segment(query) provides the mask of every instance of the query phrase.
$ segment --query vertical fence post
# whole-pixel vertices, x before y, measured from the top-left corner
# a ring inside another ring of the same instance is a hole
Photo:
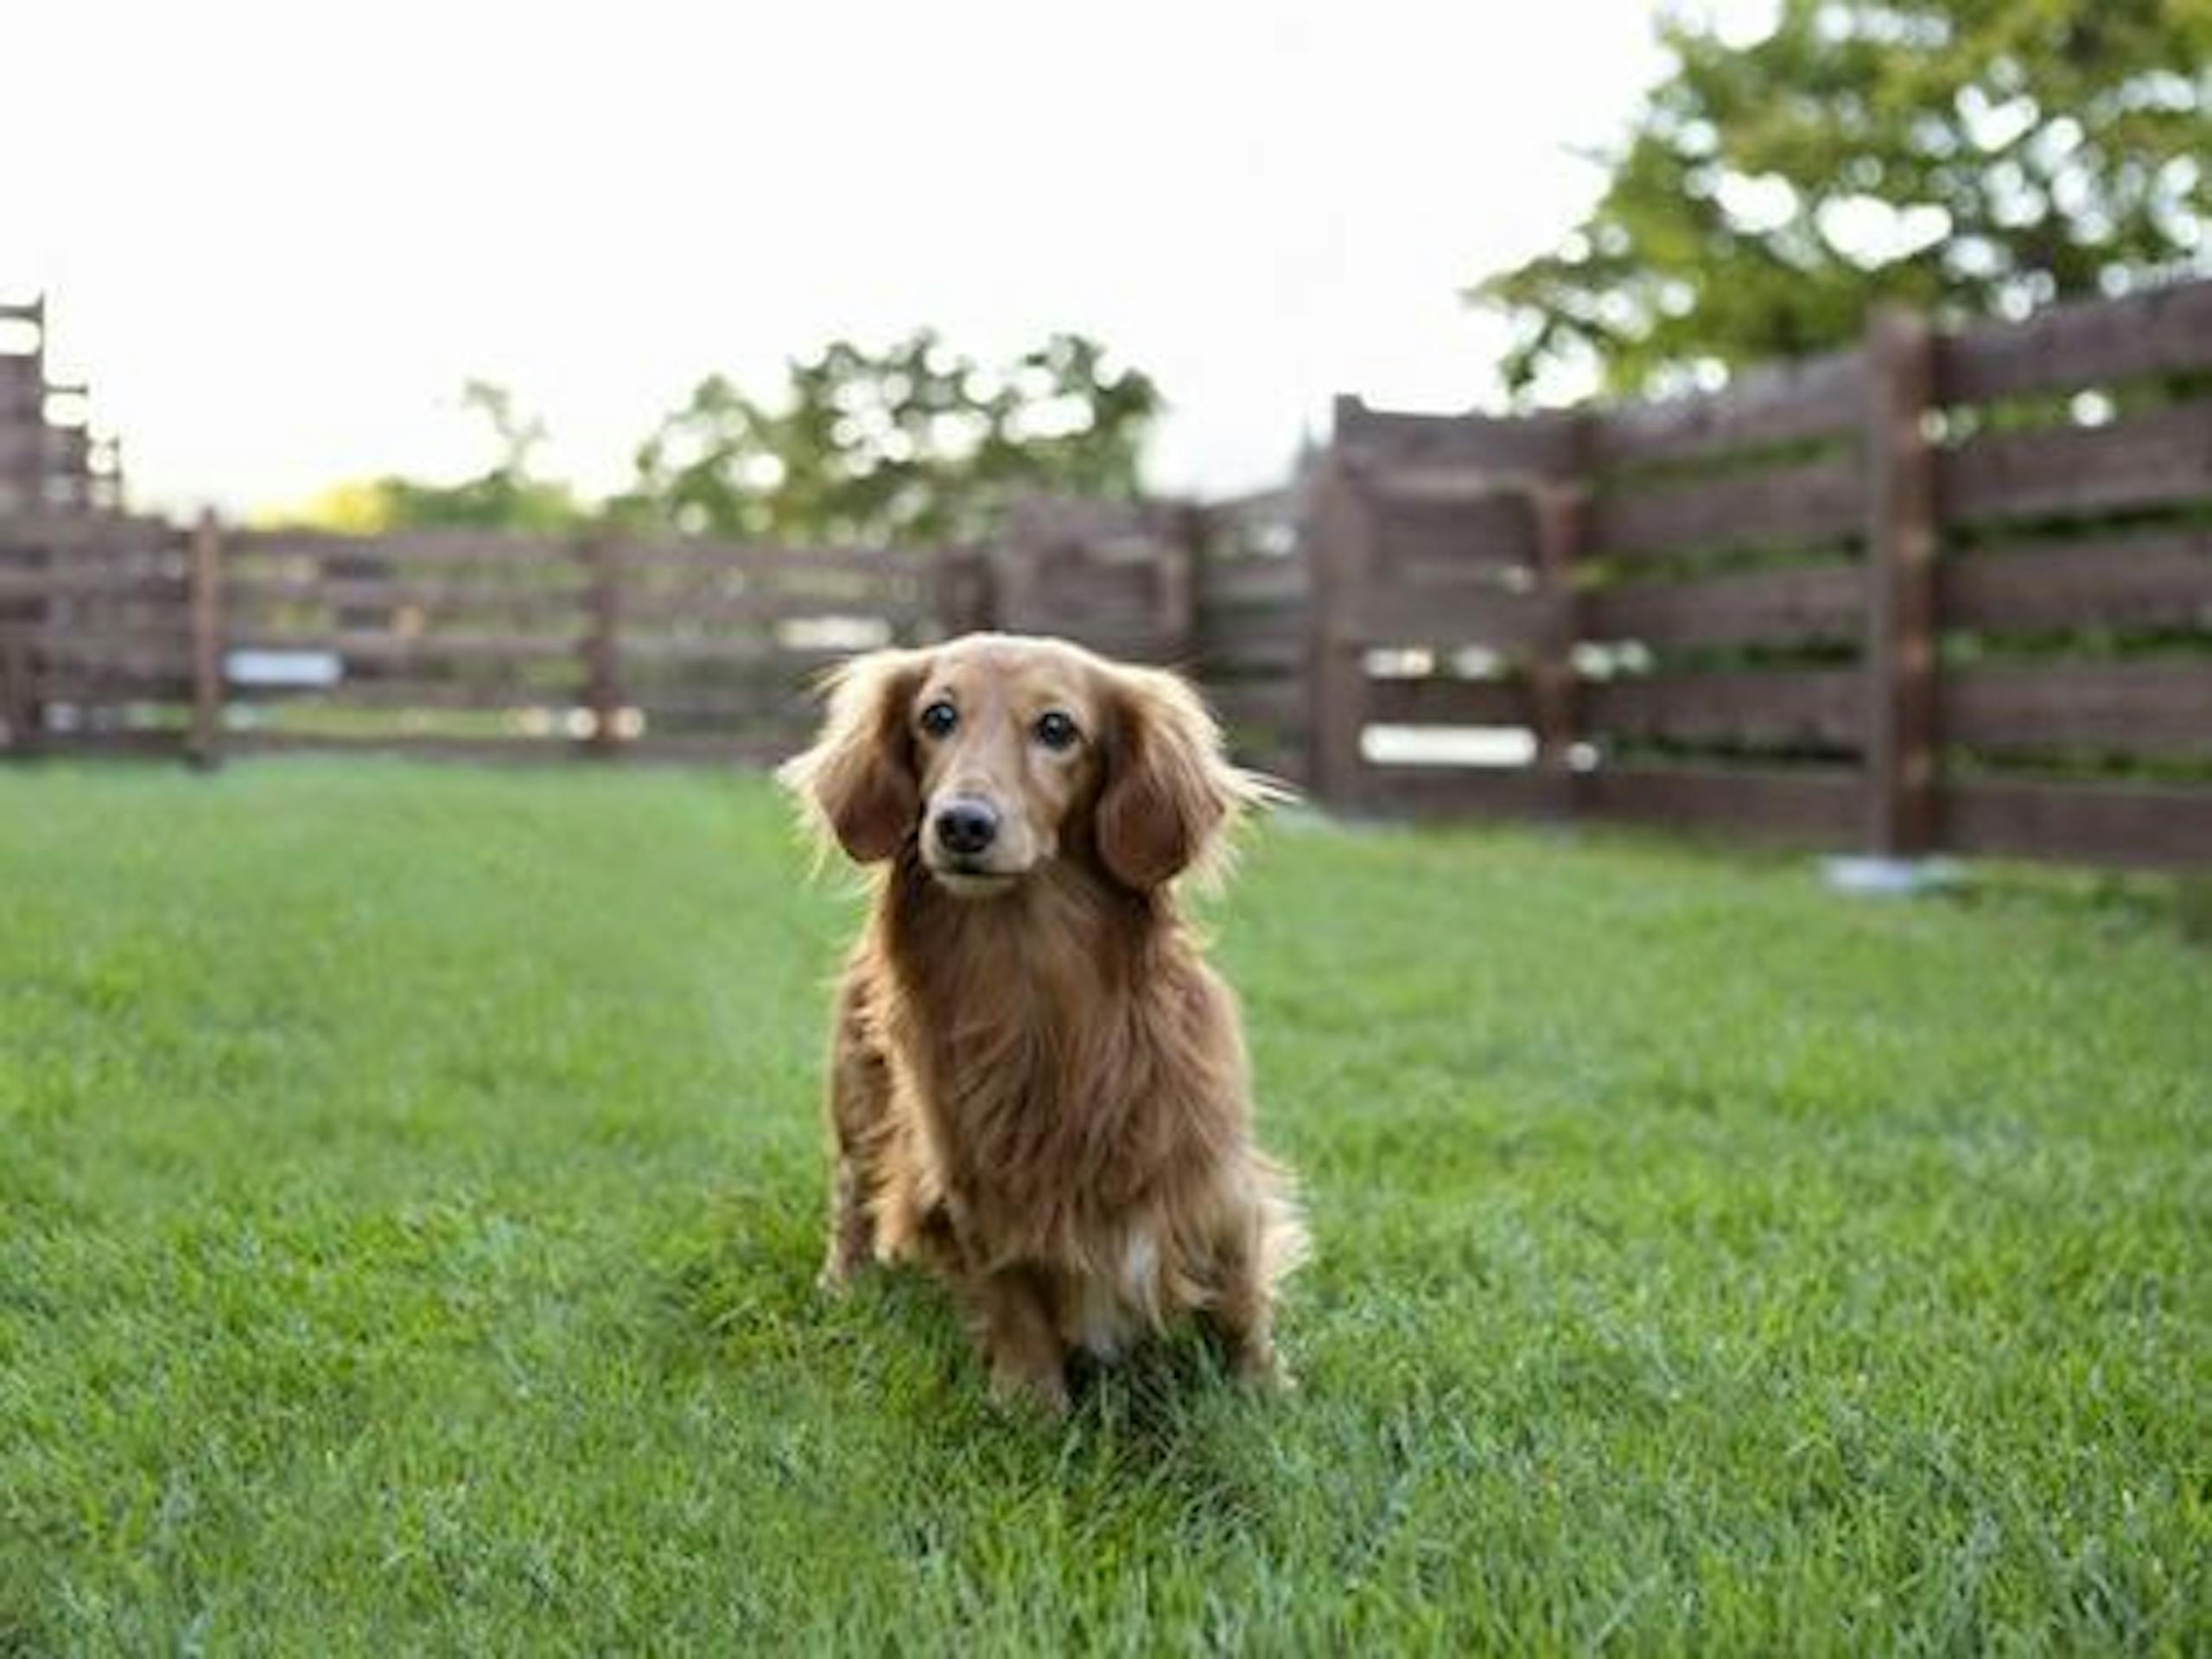
[[[591,723],[585,752],[603,758],[616,754],[623,738],[620,729],[623,704],[620,658],[621,559],[620,541],[611,531],[588,532],[575,546],[587,578],[587,629],[582,639],[586,701]]]
[[[1042,566],[1055,531],[1042,498],[1025,496],[1016,500],[987,548],[988,589],[995,612],[993,627],[1014,632],[1033,632],[1048,625],[1050,594],[1045,591]]]
[[[1543,779],[1548,810],[1570,817],[1576,805],[1572,755],[1577,733],[1578,700],[1574,651],[1580,634],[1574,572],[1586,531],[1589,486],[1583,428],[1578,426],[1573,459],[1565,477],[1541,480],[1531,497],[1536,521],[1537,590],[1547,607],[1530,672],[1531,709],[1536,747],[1535,764]]]
[[[1867,851],[1880,856],[1907,859],[1929,852],[1936,843],[1936,562],[1937,551],[1936,459],[1926,421],[1936,403],[1935,335],[1926,318],[1904,308],[1883,308],[1871,320],[1865,350],[1867,385],[1865,442],[1868,499],[1866,640],[1866,721],[1864,835]]]
[[[210,769],[221,763],[226,668],[221,531],[213,511],[203,511],[189,537],[187,575],[192,689],[192,713],[187,753],[194,766]]]
[[[20,632],[10,623],[0,620],[0,725],[5,725],[6,737],[0,752],[18,754],[29,753],[34,744],[37,718],[28,628]]]
[[[1198,581],[1205,554],[1206,520],[1201,507],[1192,501],[1179,501],[1160,510],[1159,519],[1147,527],[1154,532],[1154,563],[1160,634],[1166,645],[1162,660],[1187,670],[1195,680],[1198,673]]]
[[[995,615],[989,557],[984,550],[972,546],[944,546],[936,550],[933,560],[931,604],[936,626],[944,638],[955,637],[972,632],[987,631],[995,626]]]
[[[1328,805],[1351,810],[1360,804],[1366,703],[1365,650],[1361,631],[1367,608],[1364,588],[1371,560],[1374,513],[1356,463],[1339,451],[1328,456],[1318,478],[1309,523],[1310,602],[1306,662],[1311,715],[1308,772],[1317,798]]]

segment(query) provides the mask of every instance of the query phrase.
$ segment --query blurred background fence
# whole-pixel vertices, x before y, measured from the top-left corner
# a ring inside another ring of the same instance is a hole
[[[1905,313],[1877,316],[1860,350],[1745,375],[1715,394],[1511,418],[1395,414],[1342,399],[1332,441],[1287,490],[1226,504],[1027,500],[983,547],[782,549],[592,532],[555,538],[440,531],[361,537],[169,524],[115,512],[111,467],[68,493],[75,448],[38,448],[62,468],[0,500],[0,728],[12,753],[122,749],[217,756],[283,747],[368,747],[500,756],[587,754],[765,761],[791,752],[808,728],[815,671],[852,651],[991,626],[1068,635],[1118,656],[1180,665],[1204,683],[1241,755],[1344,810],[1395,815],[1503,814],[1665,824],[1906,855],[1947,849],[2152,864],[2212,863],[2212,285],[2195,283],[1942,335]],[[16,420],[31,374],[0,355],[0,419]]]
[[[46,349],[47,321],[43,299],[21,303],[0,302],[0,514],[50,508],[99,512],[119,507],[123,489],[119,444],[113,439],[94,435],[89,422],[89,389],[81,385],[57,383],[48,374]]]

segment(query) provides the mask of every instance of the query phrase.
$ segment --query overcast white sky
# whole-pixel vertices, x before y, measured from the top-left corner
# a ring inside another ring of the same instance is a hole
[[[554,429],[548,464],[596,492],[622,481],[634,442],[705,372],[721,368],[763,385],[782,360],[841,333],[878,344],[925,322],[986,360],[1011,355],[1055,328],[1091,332],[1160,379],[1175,407],[1152,458],[1155,486],[1218,493],[1270,483],[1338,389],[1402,407],[1464,408],[1493,397],[1500,331],[1458,301],[1462,284],[1554,242],[1594,195],[1598,171],[1571,153],[1614,140],[1660,63],[1644,0],[1542,0],[1533,5],[1381,0],[1128,0],[1084,8],[994,0],[564,8],[553,3],[79,3],[19,8],[8,20],[0,124],[0,294],[50,293],[56,369],[92,380],[99,424],[123,433],[137,500],[172,507],[297,502],[333,480],[393,471],[452,476],[485,459],[455,397],[470,375],[510,384]],[[1715,0],[1703,7],[1747,29],[1771,13],[1771,0]]]

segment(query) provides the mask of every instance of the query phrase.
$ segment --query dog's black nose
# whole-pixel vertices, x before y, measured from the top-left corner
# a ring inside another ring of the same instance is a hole
[[[949,852],[966,858],[987,849],[995,839],[999,823],[998,813],[988,803],[974,798],[961,798],[947,803],[938,810],[934,822],[935,832],[941,845]]]

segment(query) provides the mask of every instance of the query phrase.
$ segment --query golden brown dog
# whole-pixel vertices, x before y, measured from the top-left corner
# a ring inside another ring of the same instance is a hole
[[[819,741],[783,769],[825,836],[860,863],[882,866],[838,995],[827,1095],[835,1156],[824,1285],[836,1289],[870,1259],[916,1259],[944,1278],[971,1321],[997,1393],[1064,1410],[1066,1358],[1078,1348],[1107,1357],[1185,1312],[1211,1321],[1243,1377],[1280,1381],[1271,1327],[1274,1286],[1306,1249],[1287,1176],[1253,1144],[1246,1060],[1234,997],[1205,963],[1174,896],[1177,877],[1215,863],[1238,814],[1267,791],[1223,760],[1217,729],[1195,695],[1170,673],[1118,665],[1058,640],[977,634],[930,649],[884,651],[855,659],[836,676]]]

